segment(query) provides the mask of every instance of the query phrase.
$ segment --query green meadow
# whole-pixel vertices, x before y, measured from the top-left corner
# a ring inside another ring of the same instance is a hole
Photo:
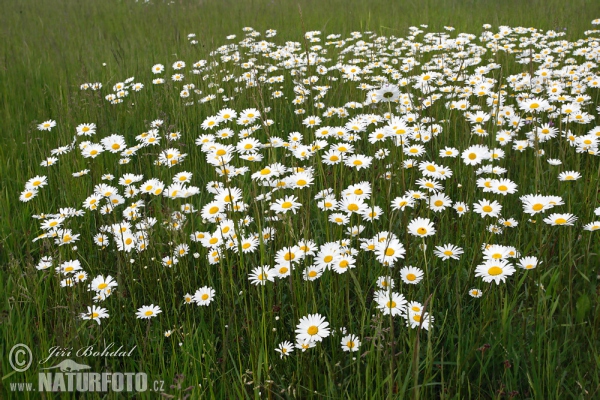
[[[600,4],[596,1],[469,1],[447,0],[401,1],[243,1],[25,0],[0,2],[0,196],[0,346],[2,350],[0,398],[347,399],[591,399],[600,397],[600,313],[599,309],[600,245]],[[42,375],[68,358],[96,373],[145,373],[148,390],[119,391],[115,383],[85,393],[56,381],[40,382]],[[22,373],[16,369],[29,354],[33,364]],[[16,353],[16,344],[26,344],[31,354]]]

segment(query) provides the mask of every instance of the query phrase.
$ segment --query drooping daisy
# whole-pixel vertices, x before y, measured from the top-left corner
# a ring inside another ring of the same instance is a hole
[[[136,317],[139,319],[149,319],[155,317],[160,313],[162,312],[162,311],[159,306],[156,306],[152,304],[149,306],[143,306],[137,310]]]
[[[329,324],[321,314],[310,314],[307,316],[301,318],[295,331],[297,340],[302,340],[321,341],[330,334]]]

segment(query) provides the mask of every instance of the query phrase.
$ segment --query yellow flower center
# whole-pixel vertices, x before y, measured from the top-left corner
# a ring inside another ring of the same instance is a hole
[[[318,332],[318,327],[313,325],[307,329],[307,333],[312,336],[312,335],[316,335]]]
[[[206,300],[209,298],[209,295],[205,293],[205,295],[204,293],[201,297],[201,299],[205,301]]]
[[[423,227],[421,227],[417,229],[417,233],[421,235],[425,235],[427,232],[427,230]]]
[[[496,276],[502,274],[503,271],[502,268],[501,268],[497,266],[493,266],[488,270],[488,274],[492,276]]]
[[[151,310],[149,310],[145,312],[145,316],[149,316],[153,315],[154,312]]]
[[[492,207],[488,205],[486,205],[481,209],[485,212],[488,213],[492,211],[493,211]]]
[[[406,278],[407,280],[412,281],[416,280],[416,278],[417,278],[415,274],[410,273],[408,274],[407,274]]]

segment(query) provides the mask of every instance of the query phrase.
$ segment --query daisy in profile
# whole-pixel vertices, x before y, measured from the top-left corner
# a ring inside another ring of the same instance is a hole
[[[88,309],[86,313],[81,313],[80,317],[85,320],[93,320],[97,322],[99,326],[101,323],[100,319],[104,318],[108,318],[109,316],[107,309],[100,307],[98,307],[94,305],[95,306],[88,306],[87,309]]]
[[[424,237],[432,235],[436,233],[433,223],[429,219],[425,218],[418,217],[409,223],[408,228],[409,233],[415,236],[420,237]]]
[[[214,298],[215,294],[215,290],[209,287],[205,286],[196,291],[193,297],[194,300],[198,306],[205,306],[209,305]]]
[[[43,131],[49,131],[54,127],[56,126],[56,121],[52,120],[49,120],[42,123],[37,126],[37,129]]]
[[[501,211],[502,207],[497,201],[490,201],[486,199],[483,199],[476,203],[473,204],[473,211],[479,214],[483,217],[489,216],[493,217],[497,217]]]
[[[341,340],[341,345],[344,352],[354,352],[358,351],[361,343],[357,336],[353,334],[348,334],[350,335],[344,336]]]
[[[319,314],[310,314],[307,316],[301,318],[295,331],[297,340],[321,341],[330,334],[329,323],[325,321],[325,318]]]
[[[506,260],[500,259],[489,259],[484,261],[484,263],[480,265],[476,268],[475,275],[477,277],[482,277],[484,282],[490,282],[494,281],[498,285],[500,281],[505,282],[507,276],[511,276],[515,272],[515,268]]]
[[[480,298],[482,295],[483,294],[481,290],[476,288],[473,288],[469,290],[469,295],[474,298]]]
[[[155,317],[160,313],[162,312],[162,311],[159,306],[156,306],[152,304],[149,306],[143,306],[137,310],[136,317],[139,319],[149,319]]]
[[[443,246],[437,246],[433,254],[445,261],[451,258],[456,260],[460,259],[460,256],[464,253],[463,249],[452,244],[447,244]]]
[[[285,342],[280,343],[276,349],[274,350],[280,353],[280,358],[282,358],[285,356],[289,356],[294,350],[294,346],[291,342],[287,341],[283,341]]]
[[[527,256],[529,257],[524,257],[519,260],[518,266],[523,269],[527,269],[527,270],[536,268],[540,262],[538,261],[537,257],[531,256]]]
[[[583,226],[583,229],[589,231],[593,231],[600,230],[600,221],[594,221]]]
[[[565,171],[561,173],[558,176],[559,181],[572,181],[577,180],[581,178],[581,174],[579,172],[575,171]]]
[[[418,284],[423,278],[424,272],[420,269],[415,267],[409,266],[404,266],[400,271],[401,278],[405,284]]]
[[[545,222],[550,225],[561,225],[572,226],[577,219],[575,215],[567,213],[563,214],[557,213],[553,213],[543,220]]]

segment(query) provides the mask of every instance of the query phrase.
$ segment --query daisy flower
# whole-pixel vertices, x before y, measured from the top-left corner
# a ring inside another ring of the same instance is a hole
[[[87,313],[82,313],[80,316],[81,318],[87,320],[91,320],[89,319],[96,321],[100,326],[101,322],[100,319],[104,318],[108,318],[109,316],[107,309],[100,307],[98,307],[94,305],[95,306],[88,306],[87,309]]]
[[[538,261],[537,257],[531,256],[527,257],[524,257],[519,260],[518,266],[523,269],[527,269],[527,270],[536,268],[540,262]]]
[[[45,131],[49,131],[54,127],[56,126],[56,121],[52,120],[48,120],[38,125],[37,128],[39,130]]]
[[[425,218],[418,217],[410,222],[408,226],[408,230],[410,234],[420,237],[424,237],[432,235],[436,233],[433,223],[429,219]]]
[[[502,207],[497,201],[491,201],[483,199],[476,203],[473,204],[473,211],[480,214],[483,217],[489,216],[493,217],[497,217],[501,211]]]
[[[392,266],[394,262],[400,258],[404,258],[404,255],[406,252],[402,243],[397,239],[392,239],[377,243],[375,249],[375,253],[378,261],[386,266]]]
[[[38,190],[34,189],[27,189],[23,191],[19,197],[19,200],[22,202],[27,202],[31,200],[37,196],[38,192]]]
[[[357,336],[353,334],[348,334],[350,335],[344,336],[341,340],[341,345],[344,352],[354,352],[358,351],[361,343]]]
[[[460,259],[460,255],[464,253],[463,249],[452,244],[447,244],[443,246],[436,246],[436,250],[434,250],[434,254],[439,257],[443,260],[447,260],[451,258],[456,260]]]
[[[306,339],[302,340],[297,340],[295,347],[298,349],[301,349],[302,352],[305,352],[307,349],[312,348],[316,346],[316,343],[317,342]]]
[[[209,287],[205,286],[196,291],[193,297],[194,300],[198,306],[206,306],[210,304],[210,303],[214,298],[215,294],[215,290]]]
[[[404,296],[401,294],[385,291],[379,294],[376,299],[378,304],[378,308],[381,309],[384,315],[388,315],[390,314],[393,316],[400,315],[404,315],[406,310],[406,306],[407,302]]]
[[[469,295],[472,297],[476,298],[480,298],[482,295],[483,294],[481,290],[476,288],[473,288],[469,290]]]
[[[192,295],[188,293],[187,293],[183,296],[184,302],[184,304],[192,304],[194,300],[194,299]]]
[[[553,213],[543,220],[545,222],[550,225],[561,225],[572,226],[577,219],[578,219],[575,215],[567,213],[563,214],[557,213]]]
[[[283,341],[285,342],[280,343],[276,349],[274,350],[280,353],[280,357],[282,358],[285,356],[289,356],[290,353],[294,351],[294,346],[291,342],[287,341]]]
[[[295,331],[297,340],[302,340],[321,341],[330,334],[329,323],[325,321],[325,318],[319,314],[310,314],[307,316],[301,318]]]
[[[559,181],[572,181],[577,180],[581,178],[581,174],[579,172],[575,171],[565,171],[561,173],[558,176]]]
[[[418,284],[423,278],[424,272],[420,269],[415,267],[409,266],[404,266],[400,271],[401,278],[405,284]]]
[[[137,310],[136,317],[139,319],[149,319],[154,317],[161,313],[162,311],[159,306],[156,306],[152,304],[149,306],[143,306]]]
[[[289,195],[291,196],[286,196],[282,199],[275,200],[275,202],[270,204],[270,209],[276,212],[288,213],[288,211],[292,211],[293,214],[296,214],[296,211],[303,205],[297,202],[297,197],[293,195]]]
[[[30,179],[26,182],[25,187],[28,190],[37,190],[47,185],[47,177],[45,176],[34,176],[36,177]]]
[[[430,314],[426,312],[420,313],[415,313],[409,312],[407,320],[407,326],[410,326],[413,330],[420,327],[426,330],[429,330],[430,326],[434,321],[434,317],[430,315]]]
[[[595,231],[600,229],[600,221],[594,221],[583,226],[583,229],[589,231]]]
[[[490,282],[494,281],[498,285],[500,281],[505,282],[507,276],[511,276],[515,272],[515,268],[505,260],[501,259],[497,260],[493,259],[488,259],[490,260],[485,260],[483,264],[479,265],[476,269],[475,277],[482,277],[484,282]]]

